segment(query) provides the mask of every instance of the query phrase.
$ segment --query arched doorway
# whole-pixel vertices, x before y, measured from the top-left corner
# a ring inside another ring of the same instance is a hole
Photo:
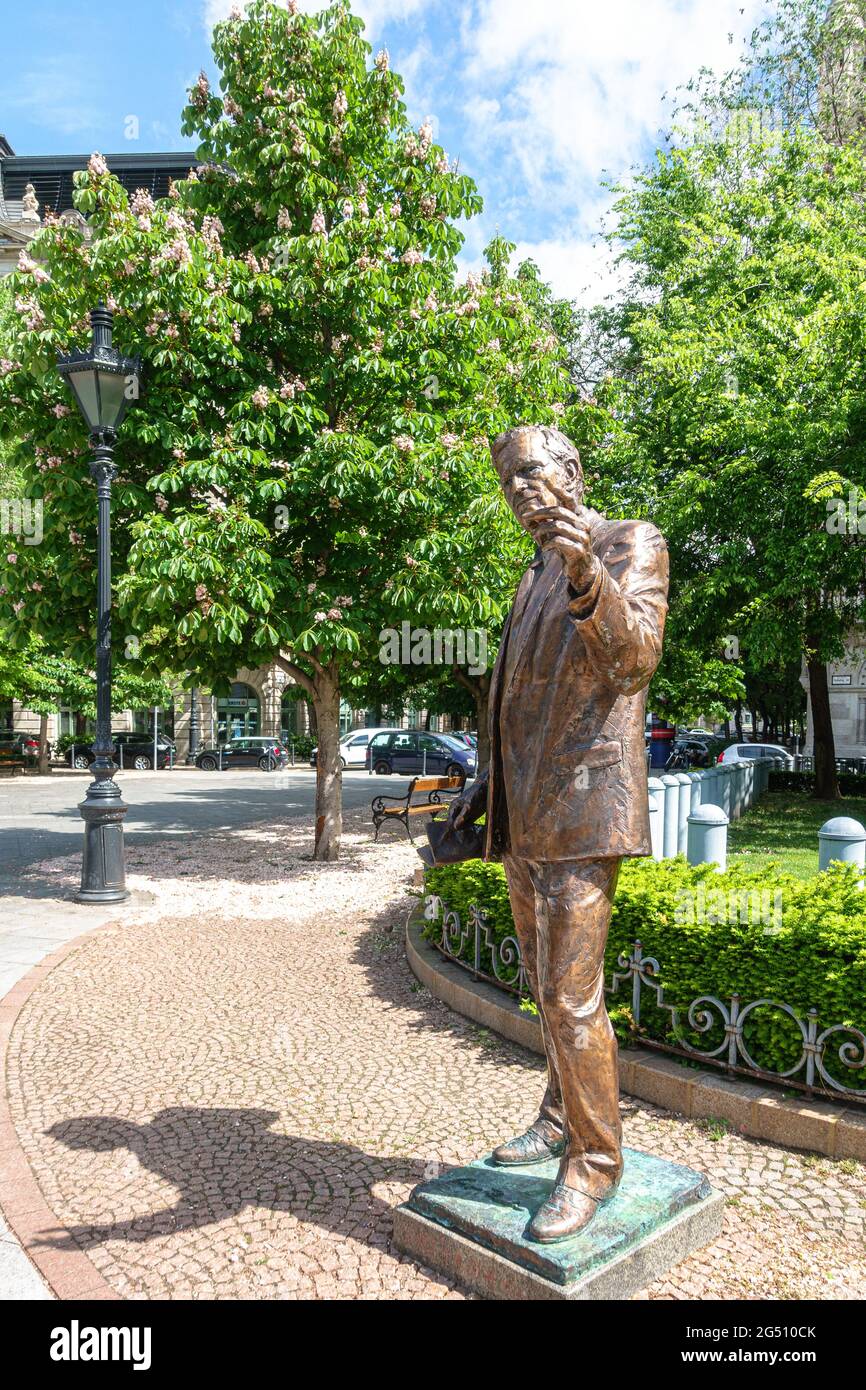
[[[242,683],[233,683],[228,697],[222,697],[217,700],[217,739],[218,743],[255,736],[260,733],[260,703],[254,688]]]

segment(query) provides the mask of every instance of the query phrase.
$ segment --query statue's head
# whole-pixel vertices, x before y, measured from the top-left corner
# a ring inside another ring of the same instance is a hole
[[[573,506],[575,511],[582,505],[584,492],[583,477],[578,450],[558,429],[542,426],[519,426],[498,436],[491,445],[491,454],[499,475],[505,497],[519,523],[530,533],[533,514],[540,509],[555,506]]]

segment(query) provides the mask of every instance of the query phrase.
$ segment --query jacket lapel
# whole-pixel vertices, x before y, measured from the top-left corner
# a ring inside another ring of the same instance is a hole
[[[512,683],[520,665],[528,640],[535,630],[541,613],[555,587],[558,580],[564,576],[561,567],[552,559],[544,568],[537,572],[535,581],[519,620],[519,630],[510,637],[512,641],[516,636],[516,646],[508,686]]]

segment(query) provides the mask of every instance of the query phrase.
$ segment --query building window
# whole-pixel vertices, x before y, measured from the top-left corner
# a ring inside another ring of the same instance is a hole
[[[260,703],[253,688],[243,683],[234,683],[231,687],[229,697],[217,699],[217,734],[219,743],[257,736],[260,730]]]
[[[132,711],[132,731],[139,734],[153,736],[153,708]],[[174,731],[174,708],[173,706],[166,708],[159,708],[157,712],[157,722],[158,732],[173,737]]]
[[[58,709],[57,722],[58,736],[71,735],[88,736],[95,733],[95,721],[91,718],[83,716],[79,712],[68,706],[62,706]]]
[[[866,744],[866,697],[858,697],[857,723],[856,742],[859,744]]]
[[[293,694],[283,693],[281,705],[281,738],[285,740],[303,733],[303,716],[301,706],[302,701],[298,694],[298,686],[291,687]]]
[[[0,701],[0,735],[13,732],[13,706],[11,701]]]

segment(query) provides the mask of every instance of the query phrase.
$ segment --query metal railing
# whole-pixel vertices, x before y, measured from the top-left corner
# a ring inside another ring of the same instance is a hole
[[[844,1070],[854,1072],[866,1068],[866,1033],[848,1024],[831,1024],[820,1031],[817,1011],[811,1007],[804,1017],[786,1003],[765,997],[745,1004],[734,993],[727,1004],[713,994],[701,994],[685,1008],[665,1003],[658,959],[643,955],[642,943],[636,939],[630,955],[620,955],[605,994],[617,995],[621,984],[631,981],[631,1010],[635,1044],[686,1058],[727,1073],[782,1084],[812,1094],[832,1094],[866,1105],[866,1087],[847,1086],[827,1071],[826,1056],[839,1041],[837,1060]],[[510,935],[496,943],[484,909],[472,904],[465,924],[458,913],[437,896],[429,893],[424,900],[424,919],[431,924],[441,919],[441,936],[432,942],[442,955],[472,975],[518,997],[531,998],[516,935]],[[752,1014],[760,1008],[778,1010],[800,1034],[800,1056],[784,1072],[763,1067],[750,1053],[743,1028]],[[655,1006],[668,1012],[677,1043],[666,1043],[639,1033],[644,989],[653,991]],[[718,1027],[724,1032],[720,1042],[704,1049],[685,1038],[685,1027],[700,1035]],[[489,951],[492,972],[482,968],[482,951]]]

